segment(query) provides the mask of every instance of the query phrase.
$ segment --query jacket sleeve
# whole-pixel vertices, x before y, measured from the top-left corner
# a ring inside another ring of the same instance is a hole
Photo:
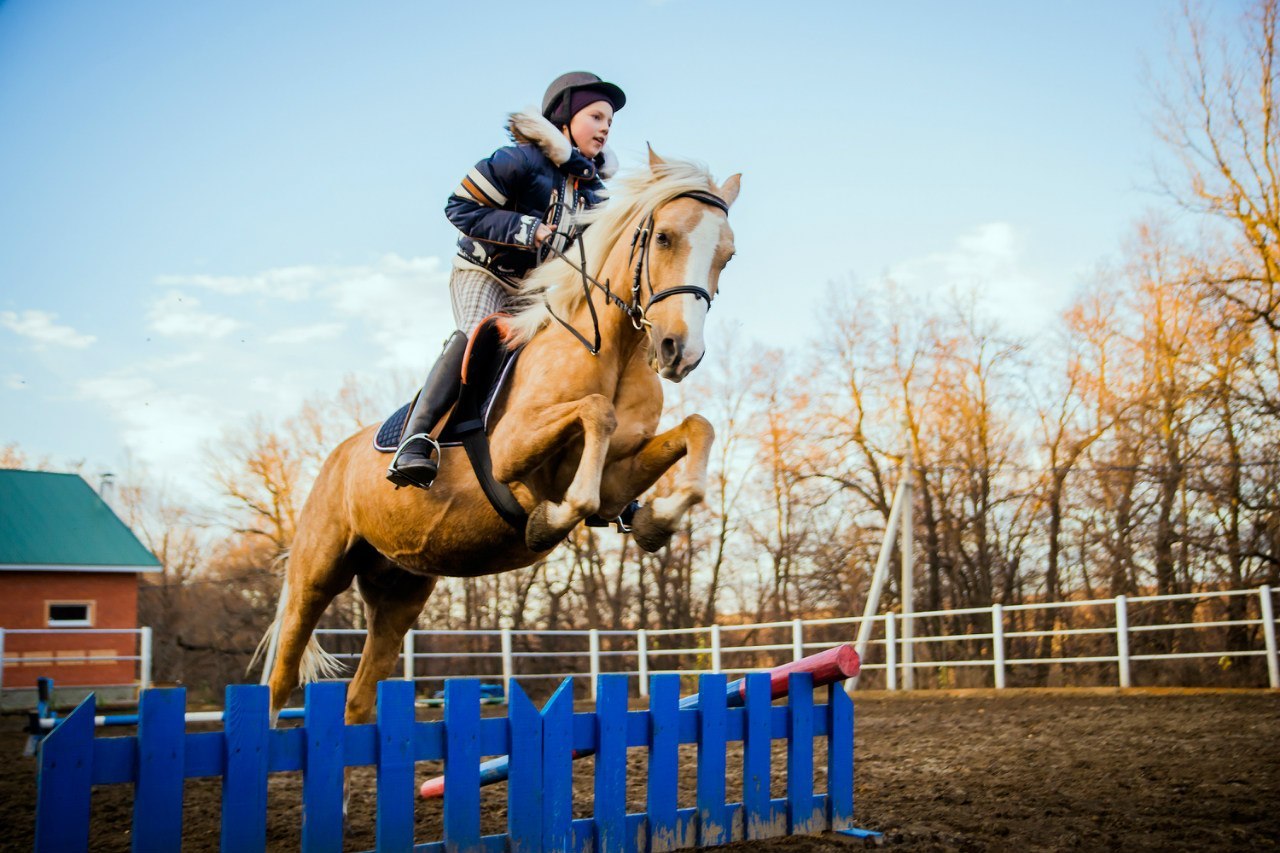
[[[532,250],[538,225],[542,223],[541,217],[506,209],[511,199],[521,191],[527,168],[523,152],[517,147],[506,147],[499,150],[470,170],[450,197],[445,208],[446,216],[461,232],[474,240]]]

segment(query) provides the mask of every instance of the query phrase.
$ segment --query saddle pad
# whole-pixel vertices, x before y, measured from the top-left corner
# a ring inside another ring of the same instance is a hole
[[[466,360],[463,367],[463,381],[468,390],[484,400],[481,410],[486,434],[489,430],[489,421],[494,402],[509,380],[521,350],[508,351],[502,342],[498,324],[501,315],[491,315],[477,327],[468,345]],[[414,400],[411,400],[386,419],[374,437],[374,448],[380,452],[387,453],[394,452],[402,439]],[[459,418],[456,409],[446,416],[444,428],[440,429],[437,436],[441,446],[460,446],[462,441],[456,430],[456,422]]]

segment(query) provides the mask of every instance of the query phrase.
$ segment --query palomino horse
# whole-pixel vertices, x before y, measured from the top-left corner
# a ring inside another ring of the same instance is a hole
[[[274,665],[269,679],[273,712],[281,709],[301,677],[319,675],[324,657],[311,633],[331,600],[356,580],[367,611],[368,634],[356,674],[348,690],[346,721],[355,724],[372,718],[376,683],[391,674],[406,631],[413,626],[439,577],[473,577],[532,565],[588,515],[615,517],[685,455],[689,460],[674,490],[638,512],[631,527],[638,543],[650,552],[666,545],[684,513],[704,497],[713,429],[705,418],[694,414],[669,431],[656,435],[664,397],[658,376],[680,382],[704,355],[703,325],[722,270],[735,250],[726,212],[739,193],[739,174],[717,186],[706,171],[689,163],[663,160],[651,152],[648,170],[619,182],[621,189],[592,219],[584,252],[587,270],[581,272],[563,258],[544,263],[526,283],[523,307],[504,323],[508,344],[525,345],[512,378],[489,418],[494,477],[508,486],[529,517],[523,534],[502,520],[489,503],[461,448],[445,448],[440,473],[429,491],[395,487],[385,479],[386,459],[373,449],[373,426],[348,438],[326,459],[300,516],[289,562]],[[567,327],[592,335],[599,330],[598,354],[593,354]],[[610,293],[598,285],[588,289],[584,272],[612,285]]]

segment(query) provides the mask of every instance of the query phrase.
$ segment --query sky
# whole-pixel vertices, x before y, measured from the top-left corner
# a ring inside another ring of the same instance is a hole
[[[537,8],[517,3],[143,2],[0,0],[0,442],[61,465],[82,460],[89,475],[137,464],[195,500],[208,491],[210,447],[258,415],[272,422],[294,413],[303,400],[333,393],[348,375],[372,387],[394,382],[407,399],[452,327],[446,283],[457,234],[442,214],[445,200],[469,167],[505,143],[505,114],[538,102],[549,80],[567,70],[589,69],[628,92],[610,139],[624,169],[643,166],[647,142],[662,155],[703,161],[719,179],[743,172],[742,192],[730,215],[738,249],[708,323],[709,349],[730,338],[787,349],[804,347],[819,331],[829,287],[880,288],[886,279],[929,302],[972,287],[996,316],[1029,339],[1045,328],[1145,212],[1171,207],[1153,187],[1160,146],[1152,130],[1150,81],[1170,77],[1170,40],[1179,4],[1153,0],[787,3],[644,0]],[[1229,26],[1242,5],[1222,1],[1208,14]]]

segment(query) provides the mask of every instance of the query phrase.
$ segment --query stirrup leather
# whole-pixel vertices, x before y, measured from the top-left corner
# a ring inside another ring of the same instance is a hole
[[[418,433],[406,437],[400,444],[393,456],[387,469],[386,475],[389,480],[398,487],[405,486],[414,486],[425,489],[429,488],[434,478],[423,483],[396,468],[401,455],[410,444],[417,440],[425,440],[434,451],[436,459],[440,461],[442,453],[440,446],[437,440],[427,433]],[[430,458],[430,449],[426,455]],[[439,462],[437,461],[437,472]]]

